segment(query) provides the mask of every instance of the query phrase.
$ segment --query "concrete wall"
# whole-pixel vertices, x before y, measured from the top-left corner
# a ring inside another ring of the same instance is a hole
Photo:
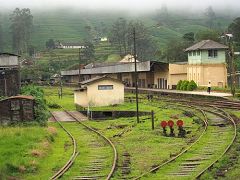
[[[88,85],[86,90],[82,92],[78,92],[78,91],[74,93],[74,102],[79,105],[84,107],[91,106],[107,106],[115,104],[120,104],[124,102],[124,85],[121,83],[116,81],[106,80],[102,80]],[[100,90],[98,89],[98,85],[113,85],[113,89],[111,90]]]
[[[74,103],[79,105],[83,107],[88,107],[88,103],[87,90],[82,90],[84,91],[75,91],[74,94]]]
[[[208,50],[202,50],[201,52],[200,50],[200,55],[197,55],[197,51],[196,50],[196,55],[194,56],[190,56],[188,52],[188,60],[189,64],[199,64],[203,63],[204,64],[215,64],[224,63],[226,62],[225,51],[226,50],[218,50],[217,49],[218,53],[217,57],[208,57]]]
[[[13,66],[17,66],[19,65],[18,58],[17,56],[2,55],[0,55],[0,67],[6,67],[6,66],[8,67],[11,66],[9,67]]]
[[[166,85],[168,89],[169,82],[168,81],[169,81],[168,76],[169,72],[168,74],[168,71],[164,71],[166,72],[154,72],[154,87],[157,88],[166,89],[164,88],[166,87],[163,87],[161,88],[159,82],[159,81],[161,78],[165,80],[163,81],[167,80],[167,83]]]
[[[207,86],[209,81],[211,81],[211,85],[214,86],[219,87],[223,87],[227,86],[227,71],[226,64],[205,64],[201,65],[189,65],[188,68],[188,75],[187,79],[189,80],[193,80],[200,86]]]

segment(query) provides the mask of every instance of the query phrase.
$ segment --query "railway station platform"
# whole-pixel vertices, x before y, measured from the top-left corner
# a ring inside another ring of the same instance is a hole
[[[162,93],[169,94],[176,94],[176,95],[178,94],[194,96],[194,95],[199,96],[214,97],[218,97],[223,98],[230,97],[233,95],[229,93],[213,92],[209,93],[205,91],[183,91],[177,90],[161,89],[145,88],[138,88],[140,93],[143,92],[147,92],[158,93],[158,92],[162,94]],[[125,90],[130,91],[134,91],[135,89],[135,87],[125,87]]]

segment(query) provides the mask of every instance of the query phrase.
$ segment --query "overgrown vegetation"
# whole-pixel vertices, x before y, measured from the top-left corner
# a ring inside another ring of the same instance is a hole
[[[237,111],[233,111],[231,112],[234,119],[237,124],[237,134],[236,139],[233,144],[230,148],[228,152],[217,162],[207,171],[201,177],[201,179],[238,179],[240,176],[239,168],[240,166],[240,160],[239,156],[240,146],[240,139],[239,141],[240,135],[240,130],[239,121],[240,113]]]
[[[60,128],[58,124],[52,124],[51,122],[49,127],[30,126],[16,127],[0,127],[0,179],[24,179],[28,180],[35,179],[48,179],[62,166],[66,163],[72,152],[71,140],[66,133]]]
[[[35,106],[34,110],[36,121],[40,123],[41,125],[45,125],[48,119],[49,115],[48,111],[47,110],[46,100],[44,98],[44,94],[43,90],[39,87],[31,85],[27,86],[23,86],[21,89],[21,94],[26,95],[30,95],[34,97],[35,99]]]

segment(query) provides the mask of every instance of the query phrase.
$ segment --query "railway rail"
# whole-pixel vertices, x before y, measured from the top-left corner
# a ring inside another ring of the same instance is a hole
[[[109,180],[112,176],[116,168],[117,162],[117,151],[114,145],[111,141],[110,139],[109,139],[101,133],[82,122],[71,112],[67,111],[64,110],[65,115],[67,116],[79,124],[82,128],[82,130],[86,130],[91,132],[95,134],[95,136],[100,137],[96,139],[92,138],[91,142],[90,142],[89,146],[91,146],[96,154],[92,155],[88,158],[91,158],[88,165],[85,166],[84,172],[79,172],[79,175],[75,175],[72,179],[80,179],[84,180],[103,179]],[[71,157],[67,163],[56,173],[50,178],[53,179],[57,179],[63,176],[69,170],[70,172],[70,168],[76,160],[79,153],[77,151],[78,147],[76,137],[73,136],[66,127],[64,127],[62,123],[58,121],[57,117],[53,114],[52,114],[54,118],[64,130],[68,133],[72,140],[73,144],[73,152]],[[113,158],[111,167],[110,171],[106,173],[104,167],[106,167],[106,164],[104,164],[108,155],[98,155],[97,152],[102,148],[106,148],[106,144],[111,147],[113,154]],[[102,140],[102,143],[100,139],[104,140],[104,143]],[[81,149],[78,150],[81,152]]]
[[[70,158],[65,165],[50,178],[52,180],[54,180],[60,178],[72,165],[74,161],[78,154],[77,149],[77,144],[75,138],[73,136],[62,124],[53,114],[52,116],[54,119],[67,134],[68,134],[72,141],[73,147],[73,152]]]
[[[192,144],[182,152],[166,162],[159,165],[151,169],[147,172],[135,178],[136,179],[190,179],[199,178],[202,174],[222,157],[226,153],[233,143],[236,137],[236,125],[234,121],[228,113],[221,109],[222,105],[218,104],[220,106],[216,107],[211,103],[208,106],[206,102],[201,104],[200,102],[192,103],[195,106],[189,106],[189,101],[179,100],[178,98],[178,103],[182,103],[181,106],[196,108],[203,114],[205,118],[204,122],[205,126],[204,130],[198,139]],[[175,101],[167,100],[170,103],[177,102]],[[230,102],[226,102],[229,106]]]

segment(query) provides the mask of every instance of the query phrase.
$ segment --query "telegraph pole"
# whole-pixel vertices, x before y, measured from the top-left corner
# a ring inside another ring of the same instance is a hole
[[[137,65],[136,50],[136,31],[134,26],[133,31],[133,37],[134,53],[134,57],[135,73],[135,85],[136,101],[136,107],[137,123],[141,122],[139,120],[139,113],[138,98],[138,78]]]
[[[78,68],[79,72],[78,76],[79,74],[78,79],[78,85],[80,88],[80,84],[81,78],[80,73],[81,67],[80,69],[81,65],[81,60],[80,47],[79,49],[79,70]]]
[[[234,57],[234,53],[233,44],[230,38],[229,37],[228,47],[229,45],[229,50],[228,54],[230,63],[230,73],[229,71],[230,75],[231,91],[231,93],[234,97],[235,93],[235,80],[236,82],[235,75],[235,68]]]

